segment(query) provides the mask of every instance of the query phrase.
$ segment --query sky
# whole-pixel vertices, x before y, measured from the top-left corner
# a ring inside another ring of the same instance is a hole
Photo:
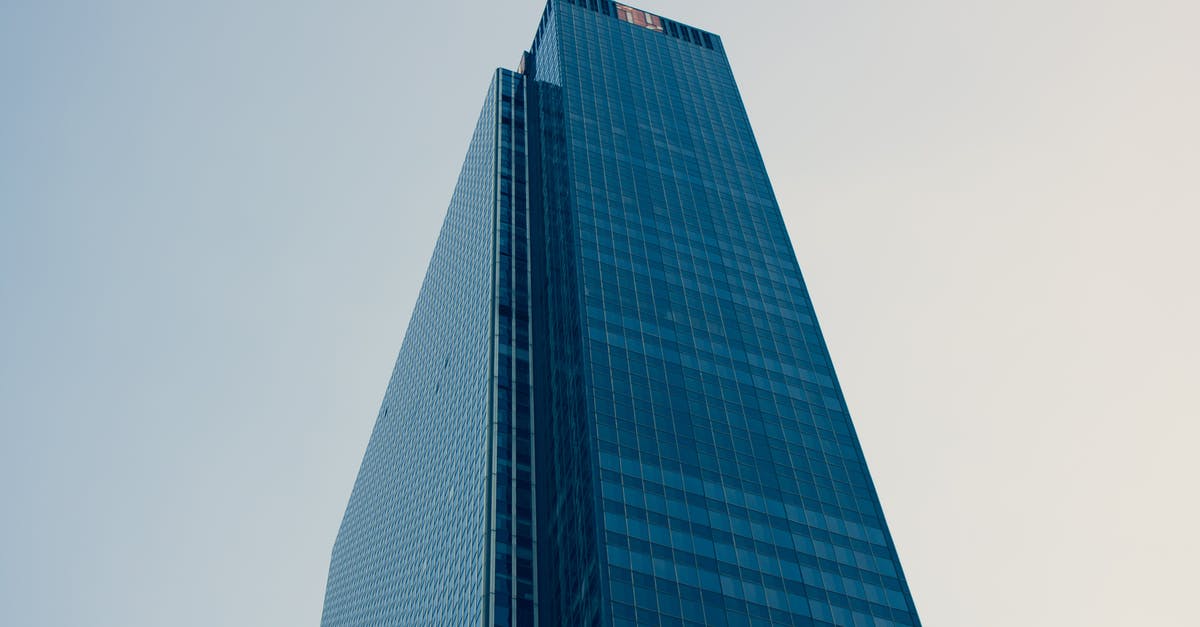
[[[541,1],[476,2],[6,1],[0,13],[0,625],[45,627],[317,625],[332,544],[492,71],[517,64],[541,14]],[[646,0],[637,6],[722,35],[831,351],[922,619],[928,627],[1195,626],[1200,530],[1200,385],[1200,216],[1200,5],[1192,0],[740,0]]]

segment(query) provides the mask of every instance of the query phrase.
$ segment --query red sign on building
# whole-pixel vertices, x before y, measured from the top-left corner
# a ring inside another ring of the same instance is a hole
[[[641,10],[617,3],[615,3],[618,17],[624,21],[652,30],[660,32],[664,31],[662,20],[657,16]]]

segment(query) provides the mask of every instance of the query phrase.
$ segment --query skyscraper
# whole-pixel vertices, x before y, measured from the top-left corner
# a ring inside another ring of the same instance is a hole
[[[326,625],[498,626],[920,625],[720,37],[608,0],[550,0],[519,70],[495,73],[333,550],[322,622]]]

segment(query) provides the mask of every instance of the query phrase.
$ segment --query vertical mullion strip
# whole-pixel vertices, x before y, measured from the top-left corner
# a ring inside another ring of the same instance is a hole
[[[512,306],[510,311],[511,321],[510,385],[512,390],[509,428],[511,441],[510,456],[510,507],[511,523],[509,532],[511,551],[509,570],[511,579],[510,600],[512,624],[516,625],[519,614],[519,593],[520,585],[518,569],[519,484],[518,480],[519,422],[519,400],[520,396],[517,353],[519,346],[517,335],[518,310],[521,304],[518,299],[517,255],[518,249],[516,222],[516,141],[515,122],[517,114],[515,99],[515,86],[510,76],[505,88],[510,97],[511,109],[509,125],[510,146],[508,152],[510,176],[510,188],[508,220],[509,232],[509,286]]]
[[[498,70],[493,77],[492,101],[494,130],[492,134],[493,166],[492,201],[491,302],[490,351],[488,387],[491,398],[488,405],[487,437],[486,516],[483,595],[482,627],[493,627],[495,582],[494,571],[496,552],[494,535],[496,526],[496,479],[497,415],[498,393],[496,379],[497,371],[499,332],[499,276],[498,271],[499,249],[499,224],[500,174],[501,166],[499,157],[500,133],[501,74]]]

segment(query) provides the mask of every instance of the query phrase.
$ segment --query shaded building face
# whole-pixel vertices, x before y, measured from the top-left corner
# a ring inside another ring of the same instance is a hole
[[[920,625],[720,37],[611,1],[551,0],[518,72],[496,71],[334,549],[323,619],[325,625]]]

